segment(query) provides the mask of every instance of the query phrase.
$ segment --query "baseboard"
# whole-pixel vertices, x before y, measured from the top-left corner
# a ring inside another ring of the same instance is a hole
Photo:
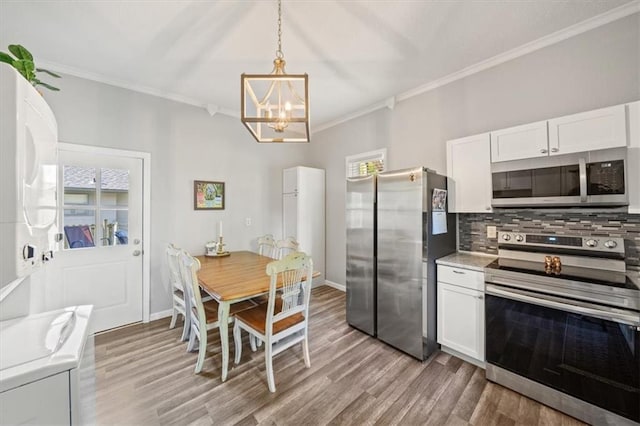
[[[341,284],[336,283],[329,280],[325,280],[324,285],[334,288],[341,291],[346,292],[346,286]]]
[[[167,310],[161,311],[159,312],[151,313],[149,317],[149,321],[152,321],[164,318],[169,317],[172,315],[173,309],[169,309]]]

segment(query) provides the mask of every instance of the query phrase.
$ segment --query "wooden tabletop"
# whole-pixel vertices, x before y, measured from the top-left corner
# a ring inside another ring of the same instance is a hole
[[[201,286],[210,294],[220,301],[227,301],[255,296],[268,292],[270,284],[270,278],[266,273],[266,265],[275,260],[249,251],[236,251],[225,257],[213,257],[201,256],[197,257],[201,263],[201,268],[197,274]],[[320,273],[314,271],[313,277],[318,277]]]

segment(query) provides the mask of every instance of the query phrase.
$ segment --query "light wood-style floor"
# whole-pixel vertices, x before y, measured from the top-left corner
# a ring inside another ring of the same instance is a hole
[[[197,353],[186,353],[186,343],[179,341],[181,329],[168,330],[169,318],[105,333],[96,337],[96,407],[99,424],[144,425],[223,425],[232,424],[253,425],[390,424],[413,425],[519,424],[538,425],[580,425],[578,421],[484,379],[484,370],[444,353],[438,353],[422,363],[348,326],[345,320],[345,294],[324,285],[313,290],[311,302],[310,341],[311,369],[305,368],[300,347],[292,348],[277,356],[274,363],[277,392],[272,395],[267,388],[262,350],[252,353],[245,337],[241,364],[230,369],[229,378],[224,384],[220,380],[219,333],[210,331],[207,357],[201,375],[193,374]]]

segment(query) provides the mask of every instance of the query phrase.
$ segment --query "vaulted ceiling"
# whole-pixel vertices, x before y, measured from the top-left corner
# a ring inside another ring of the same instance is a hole
[[[284,0],[283,5],[283,50],[289,73],[309,73],[312,126],[322,126],[393,96],[424,85],[528,43],[606,13],[611,15],[638,3],[625,0],[593,1],[574,0],[560,1],[535,0],[471,1],[434,1],[402,0],[390,1]],[[21,1],[1,0],[0,5],[0,50],[13,43],[23,44],[34,53],[37,65],[198,105],[232,115],[239,115],[240,73],[270,73],[275,55],[277,10],[276,0],[242,1]]]

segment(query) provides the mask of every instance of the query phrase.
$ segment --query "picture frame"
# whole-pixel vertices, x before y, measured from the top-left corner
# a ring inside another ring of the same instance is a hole
[[[223,182],[194,180],[194,210],[224,210],[225,206],[225,183]]]

